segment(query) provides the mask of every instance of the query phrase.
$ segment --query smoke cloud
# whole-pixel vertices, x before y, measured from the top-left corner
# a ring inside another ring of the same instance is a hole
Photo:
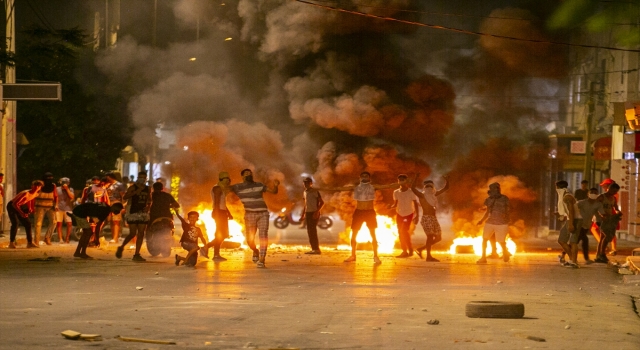
[[[375,183],[393,183],[399,173],[428,175],[450,171],[452,187],[441,202],[452,209],[454,219],[473,220],[488,180],[498,176],[513,197],[515,217],[531,223],[538,204],[534,189],[541,185],[535,175],[546,157],[544,124],[558,115],[558,107],[544,98],[560,95],[563,63],[553,47],[484,37],[476,41],[451,33],[451,40],[438,31],[326,10],[292,1],[241,0],[223,5],[209,2],[183,0],[174,2],[173,14],[184,35],[180,40],[168,40],[154,48],[125,36],[114,49],[105,51],[95,64],[110,78],[112,93],[129,95],[128,109],[137,129],[134,139],[137,149],[151,150],[158,124],[177,133],[175,149],[168,154],[172,171],[182,177],[181,201],[194,205],[210,201],[209,194],[219,171],[229,171],[233,182],[240,181],[239,170],[253,167],[259,182],[283,181],[280,194],[266,197],[271,210],[280,210],[301,198],[300,174],[312,174],[320,187],[353,185],[361,171],[371,171]],[[539,39],[548,37],[531,11],[509,8],[486,11],[482,16],[523,18],[530,21],[507,21],[493,18],[467,25],[475,30]],[[367,1],[339,1],[342,8],[417,21],[426,16],[418,10],[433,10],[429,4],[418,5],[409,0]],[[328,210],[335,209],[348,222],[355,205],[349,192],[328,193]],[[384,213],[392,191],[378,191],[375,206]],[[459,12],[457,6],[441,4],[437,10]],[[451,49],[451,42],[462,49]]]

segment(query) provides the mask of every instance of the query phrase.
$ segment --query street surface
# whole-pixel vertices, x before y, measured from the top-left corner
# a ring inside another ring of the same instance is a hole
[[[0,239],[0,349],[171,349],[175,348],[236,349],[248,348],[337,349],[640,349],[640,318],[634,310],[633,296],[640,297],[640,287],[623,283],[615,267],[597,264],[589,265],[576,270],[562,267],[556,262],[557,244],[551,240],[530,240],[524,243],[527,253],[519,253],[508,263],[491,259],[487,265],[475,265],[477,257],[468,254],[452,256],[445,252],[449,243],[441,243],[435,256],[441,263],[428,263],[417,258],[397,259],[390,254],[381,256],[382,265],[374,266],[371,251],[359,251],[357,263],[343,263],[349,252],[333,250],[335,232],[319,231],[324,254],[317,256],[304,255],[305,232],[294,227],[278,232],[273,226],[269,237],[281,244],[269,250],[265,269],[257,269],[249,253],[238,249],[223,250],[228,262],[215,263],[201,257],[195,269],[174,265],[174,258],[150,258],[144,247],[142,254],[149,261],[142,263],[131,262],[132,250],[126,250],[122,261],[115,258],[115,244],[87,251],[95,260],[73,259],[74,244],[45,246],[39,249],[6,249],[7,237]],[[475,301],[513,301],[525,303],[524,319],[486,319],[465,317],[465,303]],[[67,340],[59,334],[65,330],[101,334],[103,341]],[[173,345],[122,342],[118,336],[177,342]],[[29,259],[59,257],[59,261],[33,261]],[[424,236],[418,231],[413,240],[420,243]],[[431,319],[440,320],[438,325],[426,324]],[[624,255],[612,258],[624,263]],[[172,252],[186,255],[180,247]]]

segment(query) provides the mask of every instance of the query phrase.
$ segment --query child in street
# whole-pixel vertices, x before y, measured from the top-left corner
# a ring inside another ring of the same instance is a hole
[[[187,214],[187,220],[186,220],[176,212],[177,217],[181,220],[183,232],[180,240],[181,246],[188,251],[187,257],[182,257],[177,254],[175,256],[175,263],[177,267],[181,261],[184,261],[183,265],[186,266],[194,267],[197,261],[199,248],[198,243],[198,239],[201,239],[205,246],[207,243],[200,228],[195,225],[199,218],[199,213],[195,211],[192,211]]]

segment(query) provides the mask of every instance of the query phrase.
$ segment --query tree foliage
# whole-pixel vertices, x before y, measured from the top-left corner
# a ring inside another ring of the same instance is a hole
[[[18,159],[18,182],[21,189],[27,187],[30,181],[41,178],[44,172],[52,172],[56,178],[65,176],[71,178],[73,186],[81,189],[86,179],[112,169],[121,150],[128,144],[132,130],[126,111],[126,102],[120,97],[105,94],[105,79],[97,70],[93,62],[95,54],[85,43],[86,35],[77,28],[55,31],[39,27],[31,27],[21,32],[17,42],[16,70],[17,80],[57,81],[62,84],[62,101],[24,101],[17,104],[17,129],[25,135],[29,144],[21,147]]]
[[[552,29],[561,29],[574,28],[584,26],[589,32],[603,32],[611,29],[614,38],[618,44],[629,47],[640,45],[640,1],[636,0],[626,1],[575,0],[564,0],[558,7],[548,21],[548,26]]]

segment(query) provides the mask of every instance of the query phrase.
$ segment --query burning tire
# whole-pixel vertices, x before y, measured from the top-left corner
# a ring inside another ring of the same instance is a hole
[[[507,318],[511,319],[516,318],[522,318],[524,315],[524,306],[522,303],[514,302],[484,301],[473,301],[466,304],[466,316],[472,318]]]
[[[317,226],[322,229],[327,229],[331,227],[333,223],[333,220],[328,216],[321,216],[319,219]]]

